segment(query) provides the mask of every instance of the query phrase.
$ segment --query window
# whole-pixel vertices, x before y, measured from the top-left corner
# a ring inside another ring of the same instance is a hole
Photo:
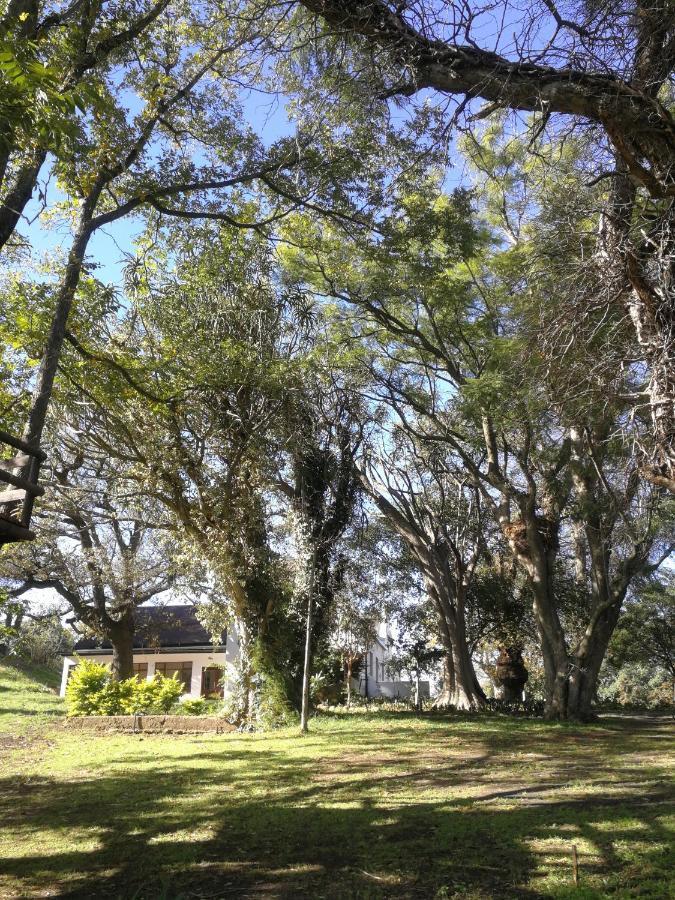
[[[373,674],[373,654],[371,651],[369,654],[369,674],[372,678]]]
[[[376,675],[376,681],[379,682],[380,680],[380,664],[378,659],[376,657],[376,669],[375,667]]]
[[[147,679],[148,671],[148,663],[147,662],[143,663],[133,663],[133,673],[141,680]]]
[[[185,692],[190,692],[191,687],[192,667],[192,662],[188,661],[180,662],[155,662],[155,671],[167,677],[173,677],[175,673],[184,686]]]

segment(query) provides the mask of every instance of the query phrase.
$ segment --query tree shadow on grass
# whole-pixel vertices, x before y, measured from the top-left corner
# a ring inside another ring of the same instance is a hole
[[[593,857],[581,862],[588,872],[616,872],[623,863],[616,850],[618,843],[639,840],[668,844],[657,818],[662,809],[631,801],[630,795],[615,805],[593,797],[583,802],[546,798],[557,784],[547,777],[527,792],[543,795],[535,807],[513,804],[512,791],[492,797],[456,797],[446,790],[440,798],[426,799],[413,776],[393,790],[389,772],[364,767],[357,758],[345,765],[346,781],[336,783],[311,777],[327,762],[258,747],[254,753],[225,744],[155,764],[147,754],[132,752],[119,760],[127,769],[67,782],[41,776],[0,780],[0,814],[4,826],[16,835],[16,852],[1,862],[3,896],[115,897],[140,899],[213,897],[428,898],[443,890],[448,897],[531,898],[552,896],[536,887],[537,881],[556,869],[571,882],[570,852],[573,841],[587,841],[595,848]],[[643,873],[653,853],[647,848],[641,858]],[[485,777],[489,780],[489,754],[484,754]]]

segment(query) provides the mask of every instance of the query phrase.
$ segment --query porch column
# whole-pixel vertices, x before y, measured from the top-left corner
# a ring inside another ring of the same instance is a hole
[[[64,698],[65,694],[68,680],[69,670],[71,666],[76,664],[74,659],[68,657],[64,657],[60,690],[58,695]]]
[[[202,679],[202,673],[203,665],[201,661],[193,659],[192,664],[192,670],[190,695],[195,698],[199,698],[201,695]]]

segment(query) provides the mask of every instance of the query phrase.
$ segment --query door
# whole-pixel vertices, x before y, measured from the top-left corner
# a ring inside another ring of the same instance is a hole
[[[218,698],[222,697],[223,671],[218,667],[206,667],[202,669],[202,679],[201,696],[208,698]]]

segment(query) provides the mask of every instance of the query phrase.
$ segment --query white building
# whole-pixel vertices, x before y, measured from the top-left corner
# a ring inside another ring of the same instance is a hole
[[[391,657],[389,628],[385,624],[381,629],[381,634],[377,636],[368,650],[363,656],[359,672],[358,678],[353,680],[353,687],[359,691],[364,697],[373,698],[407,699],[414,694],[415,686],[413,682],[397,679],[390,666]],[[422,698],[428,698],[430,694],[430,683],[426,681],[420,681],[420,693]]]
[[[185,686],[183,698],[217,698],[227,695],[230,682],[235,681],[238,656],[237,634],[224,632],[216,646],[195,615],[194,606],[172,606],[142,607],[135,612],[137,621],[133,644],[133,672],[141,678],[151,678],[156,672],[170,677],[176,674]],[[397,680],[389,665],[391,654],[388,628],[383,626],[383,634],[377,637],[362,658],[358,678],[353,679],[353,688],[368,698],[408,699],[414,692],[414,684],[408,681]],[[88,636],[76,642],[73,656],[64,657],[60,694],[64,696],[70,672],[80,658],[88,658],[110,665],[113,659],[111,642]],[[420,688],[422,697],[429,697],[429,681],[421,681]]]
[[[192,606],[168,606],[164,607],[142,607],[137,612],[137,625],[134,639],[133,658],[134,674],[149,678],[158,672],[171,677],[176,673],[185,686],[183,698],[222,697],[227,692],[229,680],[234,679],[238,648],[236,635],[225,632],[221,635],[220,643],[215,645],[207,632],[198,620]],[[112,647],[109,641],[82,637],[75,645],[73,653],[82,658],[90,658],[102,663],[112,664]],[[64,658],[60,694],[64,696],[70,671],[77,663],[77,658],[70,656]]]

